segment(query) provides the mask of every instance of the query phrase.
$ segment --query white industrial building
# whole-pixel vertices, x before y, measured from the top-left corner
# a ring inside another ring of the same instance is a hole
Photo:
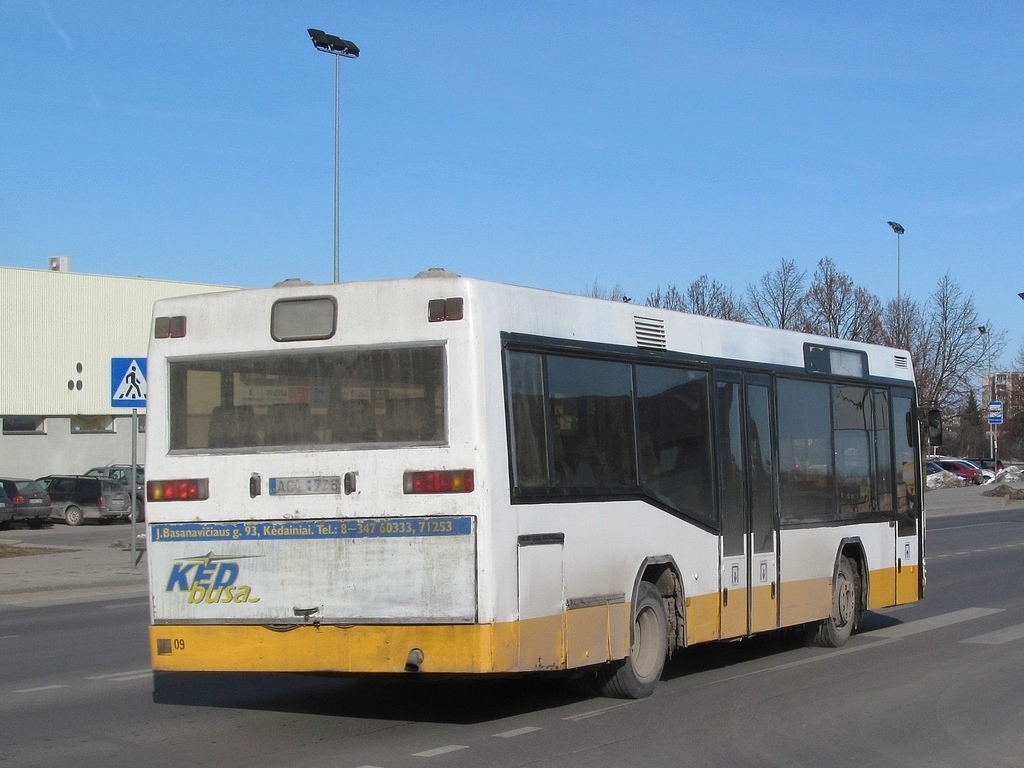
[[[148,348],[153,302],[166,297],[230,290],[223,286],[75,273],[70,270],[70,258],[63,256],[49,259],[49,269],[0,268],[0,412],[0,476],[34,478],[53,473],[80,473],[94,466],[131,463],[133,408],[113,406],[112,361],[145,360]],[[145,407],[135,409],[139,427],[135,448],[139,463],[143,461],[145,445]]]

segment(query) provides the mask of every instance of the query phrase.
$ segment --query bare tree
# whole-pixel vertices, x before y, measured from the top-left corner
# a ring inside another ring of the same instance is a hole
[[[688,311],[685,297],[678,291],[674,285],[670,284],[664,293],[662,293],[660,286],[653,292],[649,293],[645,303],[648,306],[682,312]]]
[[[737,321],[745,321],[747,317],[745,308],[741,300],[737,299],[732,289],[725,286],[717,281],[711,281],[706,274],[692,282],[687,291],[687,302],[691,313]]]
[[[732,290],[716,280],[712,280],[705,274],[690,284],[685,294],[681,294],[675,286],[670,284],[663,295],[660,288],[648,296],[647,305],[707,316],[738,321],[746,321],[746,313],[742,301],[738,300]]]
[[[885,344],[901,349],[912,350],[925,343],[925,321],[923,311],[920,305],[905,294],[897,298],[890,300],[886,305],[882,315],[882,340]]]
[[[793,260],[783,260],[775,271],[765,273],[756,284],[749,285],[746,293],[747,299],[746,304],[751,320],[761,325],[786,329],[801,329],[806,325],[803,310],[805,299],[806,272],[798,270]]]
[[[881,301],[865,289],[857,287],[849,276],[839,271],[832,260],[827,257],[820,260],[804,303],[804,328],[808,331],[836,338],[870,342],[880,341],[882,337],[881,314]]]
[[[620,284],[616,283],[614,287],[610,289],[603,287],[596,278],[591,287],[584,291],[582,295],[594,298],[604,299],[614,301],[629,302],[631,299],[625,295],[623,290]]]
[[[972,297],[965,294],[946,272],[921,312],[910,311],[913,303],[905,298],[891,302],[886,311],[886,332],[891,344],[910,349],[913,358],[920,400],[924,403],[935,406],[950,414],[960,411],[980,374],[984,371],[989,358],[1000,354],[1005,345],[1006,333],[994,331],[989,325],[980,321]],[[983,326],[987,328],[984,343],[978,329]]]
[[[980,320],[973,299],[946,273],[923,305],[904,294],[882,306],[878,298],[858,286],[828,258],[820,259],[810,290],[806,289],[806,274],[791,260],[782,260],[775,270],[765,273],[758,282],[747,287],[745,302],[737,300],[732,290],[702,274],[683,294],[672,284],[663,292],[660,288],[648,295],[646,305],[762,324],[766,326],[813,332],[839,338],[883,344],[910,351],[917,380],[919,401],[926,407],[938,407],[953,419],[969,406],[968,397],[990,360],[998,358],[1006,344],[1007,332],[994,330],[989,322]],[[1020,403],[1020,450],[1024,453],[1024,391]],[[1024,346],[1016,363],[1024,371]]]

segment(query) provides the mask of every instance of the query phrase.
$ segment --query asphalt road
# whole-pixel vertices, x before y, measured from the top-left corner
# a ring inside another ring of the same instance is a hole
[[[807,648],[791,639],[761,639],[693,648],[677,655],[653,697],[635,702],[583,697],[552,679],[430,681],[419,678],[371,679],[212,675],[155,701],[145,642],[148,615],[145,597],[32,607],[0,605],[0,766],[156,766],[201,763],[226,768],[268,766],[444,766],[787,766],[1024,766],[1024,508],[935,518],[929,524],[928,594],[922,603],[866,616],[861,631],[841,650]]]

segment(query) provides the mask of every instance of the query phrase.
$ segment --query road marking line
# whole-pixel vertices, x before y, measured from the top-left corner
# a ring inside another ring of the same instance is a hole
[[[1024,543],[1008,544],[985,548],[969,550],[965,550],[941,554],[929,555],[927,560],[934,560],[952,557],[958,557],[974,555],[989,552],[994,552],[1013,549],[1019,549],[1024,546]]]
[[[109,605],[103,606],[103,610],[111,611],[116,610],[120,610],[129,608],[133,608],[150,605],[149,601],[144,600],[140,601],[137,601],[121,603],[117,605]]]
[[[602,715],[615,710],[625,707],[632,706],[640,702],[638,701],[630,701],[595,710],[590,711],[562,718],[563,720],[576,721]]]
[[[15,693],[30,693],[65,688],[69,686],[61,684],[56,684],[54,685],[42,686],[33,688],[17,690],[16,689]]]
[[[446,754],[468,748],[468,746],[462,745],[456,745],[448,745],[417,753],[413,753],[413,756],[422,757],[432,757]]]
[[[981,618],[1001,612],[1004,609],[969,608],[928,618],[871,631],[865,634],[874,637],[897,639],[927,631],[942,628],[956,624]]]
[[[833,659],[835,657],[877,648],[881,645],[891,643],[903,637],[1002,612],[1002,609],[994,609],[972,608],[906,623],[887,628],[862,633],[858,635],[870,641],[876,638],[881,638],[876,642],[869,642],[863,645],[849,646],[806,658],[734,675],[711,681],[711,684],[719,684],[753,676],[776,672]]]
[[[127,676],[140,676],[146,674],[151,674],[152,670],[148,668],[133,670],[87,677],[84,679],[93,680],[99,680],[121,678]]]
[[[1024,624],[1017,624],[1019,625],[1009,627],[966,639],[961,641],[962,643],[992,645],[999,645],[1024,638]]]
[[[495,734],[493,734],[495,737],[510,738],[541,730],[541,727],[529,726],[520,728]]]
[[[109,678],[110,681],[115,682],[122,682],[140,679],[149,678],[152,676],[152,672],[148,670],[145,672],[135,674]]]
[[[891,639],[887,639],[876,642],[838,649],[791,662],[776,665],[762,669],[746,672],[712,681],[708,684],[719,684],[753,676],[785,670],[832,659],[836,657],[875,648],[895,641]]]

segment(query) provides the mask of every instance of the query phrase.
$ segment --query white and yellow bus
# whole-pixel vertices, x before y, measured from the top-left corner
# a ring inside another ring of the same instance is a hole
[[[156,672],[507,673],[563,670],[593,677],[606,694],[635,698],[651,693],[674,649],[804,625],[821,645],[844,644],[863,611],[917,601],[924,590],[922,481],[916,396],[910,356],[903,351],[578,296],[467,279],[436,269],[411,279],[318,285],[289,281],[277,287],[157,301],[148,363],[147,508],[152,663]]]

